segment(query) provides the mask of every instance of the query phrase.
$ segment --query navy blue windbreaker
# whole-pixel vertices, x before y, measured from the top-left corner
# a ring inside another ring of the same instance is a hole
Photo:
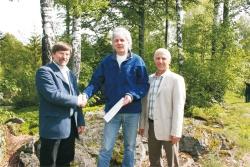
[[[126,60],[122,63],[120,68],[117,61],[115,53],[112,53],[104,58],[98,66],[93,75],[89,84],[83,92],[90,97],[99,90],[103,87],[103,91],[105,98],[105,112],[108,112],[119,99],[123,97],[127,94],[131,95],[133,98],[133,102],[123,107],[119,112],[126,113],[137,113],[141,112],[141,100],[146,94],[149,88],[148,80],[148,76],[144,61],[141,57],[131,52]]]

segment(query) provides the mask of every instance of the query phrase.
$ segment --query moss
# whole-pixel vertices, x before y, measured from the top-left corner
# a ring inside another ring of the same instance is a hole
[[[100,111],[104,109],[104,106],[102,105],[97,106],[87,107],[86,107],[82,110],[86,113],[87,112],[91,112]]]
[[[198,162],[202,165],[200,166],[207,167],[225,167],[225,165],[223,165],[223,164],[220,160],[218,156],[216,156],[216,154],[211,153],[209,154],[205,157],[203,157],[205,158],[199,161],[201,162]]]
[[[16,110],[15,109],[11,110],[5,110],[1,109],[0,112],[0,123],[4,123],[11,118],[22,118],[25,122],[22,124],[8,124],[9,129],[11,130],[13,134],[17,135],[24,134],[34,135],[38,133],[38,112],[37,107],[33,107],[35,106],[31,107],[28,107]]]

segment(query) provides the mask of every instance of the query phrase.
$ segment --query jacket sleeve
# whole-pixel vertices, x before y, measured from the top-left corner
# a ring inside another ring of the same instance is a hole
[[[93,74],[91,80],[88,85],[84,90],[83,93],[87,94],[88,98],[89,98],[94,95],[97,91],[99,91],[103,83],[104,83],[103,62],[101,62],[98,66],[94,73]]]
[[[82,108],[78,107],[77,113],[78,111],[77,118],[77,124],[78,128],[80,126],[85,126],[85,120],[84,115],[82,111]]]
[[[85,120],[83,112],[81,107],[76,107],[77,115],[77,119],[76,117],[77,121],[77,127],[81,126],[85,126]],[[74,87],[75,90],[77,95],[79,95],[79,93],[80,93],[78,88],[77,79],[75,75],[71,72],[71,75],[73,79]]]
[[[185,83],[183,77],[182,78],[181,76],[177,78],[176,81],[174,85],[173,94],[173,110],[172,125],[171,134],[172,136],[181,137],[182,133],[183,120],[184,116],[184,109],[186,96]]]
[[[149,88],[148,77],[148,75],[144,61],[140,58],[136,66],[136,82],[134,88],[127,93],[133,96],[133,100],[139,100],[143,98],[147,93]]]
[[[58,105],[64,106],[75,107],[77,106],[77,96],[73,96],[63,92],[64,91],[60,90],[56,84],[56,78],[54,74],[53,76],[53,71],[48,67],[42,67],[37,71],[36,76],[36,87],[39,94],[41,96],[45,99],[51,103]]]

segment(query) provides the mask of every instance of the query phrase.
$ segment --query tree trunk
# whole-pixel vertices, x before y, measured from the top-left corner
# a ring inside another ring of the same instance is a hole
[[[225,26],[229,26],[229,0],[224,0],[223,13],[223,23]]]
[[[71,35],[70,30],[70,24],[71,20],[70,15],[70,1],[68,0],[66,2],[66,9],[65,7],[66,11],[66,17],[65,21],[66,25],[66,37],[69,43],[70,39],[70,33]]]
[[[52,0],[40,0],[41,11],[42,23],[43,32],[42,43],[42,64],[44,65],[52,61],[51,53],[51,49],[53,45],[55,42],[55,36],[53,26],[53,7],[54,1]]]
[[[220,10],[219,6],[220,2],[219,1],[221,0],[214,0],[213,18],[212,36],[211,43],[211,47],[212,59],[213,59],[216,53],[217,45],[218,30],[220,23],[220,15],[219,10]]]
[[[144,4],[144,0],[140,0],[139,7],[139,55],[143,57],[144,57],[144,41],[145,25],[145,13]]]
[[[182,68],[184,61],[184,57],[183,46],[182,31],[183,15],[182,3],[181,0],[176,0],[176,6],[177,22],[177,44],[178,54],[178,58],[179,72],[183,71],[182,70]]]
[[[79,79],[80,70],[81,60],[81,19],[82,18],[74,16],[76,17],[73,17],[73,24],[72,31],[73,29],[72,40],[72,57],[71,64],[72,70],[76,76],[78,81]]]
[[[165,48],[168,48],[168,42],[169,44],[168,40],[168,36],[169,22],[169,13],[168,8],[169,0],[165,0],[165,18],[166,16],[165,23]]]
[[[228,32],[230,26],[229,19],[229,0],[224,0],[223,11],[223,24],[222,24],[224,32]],[[222,53],[224,53],[225,49],[226,49],[228,44],[227,43],[228,35],[224,35],[224,37],[222,43]]]

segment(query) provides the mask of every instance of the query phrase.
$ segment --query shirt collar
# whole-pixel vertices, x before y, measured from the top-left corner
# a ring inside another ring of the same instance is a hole
[[[133,57],[133,53],[130,51],[128,51],[126,58],[126,60],[132,58]],[[117,53],[114,51],[112,54],[112,59],[117,60],[116,55],[117,57]]]
[[[64,71],[68,72],[69,70],[70,69],[66,66],[61,66],[57,64],[57,63],[53,61],[53,63],[61,70],[59,71]]]
[[[162,74],[160,76],[156,76],[156,73],[154,73],[153,77],[165,77],[166,76],[171,72],[169,68],[168,70],[167,70]]]

